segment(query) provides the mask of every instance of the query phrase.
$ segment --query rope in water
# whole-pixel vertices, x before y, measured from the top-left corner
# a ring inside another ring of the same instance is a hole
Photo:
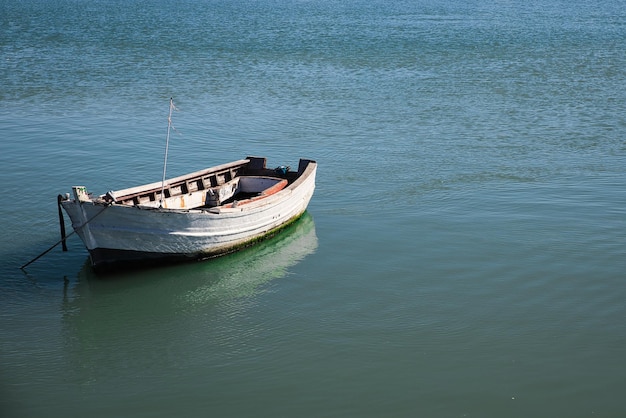
[[[64,198],[60,195],[58,195],[57,200],[59,211],[59,216],[61,232],[61,239],[54,244],[46,250],[19,268],[23,270],[28,266],[42,257],[53,249],[58,245],[62,243],[63,245],[63,251],[67,251],[66,243],[65,243],[67,239],[76,233],[78,229],[82,229],[84,227],[98,216],[104,212],[110,205],[105,206],[104,209],[96,214],[77,229],[76,229],[69,234],[65,236],[65,227],[63,215],[61,209],[61,202]]]

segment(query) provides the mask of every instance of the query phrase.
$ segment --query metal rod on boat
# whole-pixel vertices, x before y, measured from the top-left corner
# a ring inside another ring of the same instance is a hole
[[[171,120],[173,109],[174,109],[173,98],[170,98],[169,112],[168,119],[168,126],[167,130],[166,143],[164,161],[163,173],[162,180],[161,197],[160,202],[160,207],[163,207],[164,193],[166,173],[166,169],[168,153],[170,133],[172,124],[172,120]]]
[[[58,212],[59,218],[60,231],[62,240],[62,249],[65,253],[66,252],[68,251],[66,243],[66,239],[65,226],[64,219],[61,207],[61,203],[63,199],[63,196],[59,194],[57,197]]]

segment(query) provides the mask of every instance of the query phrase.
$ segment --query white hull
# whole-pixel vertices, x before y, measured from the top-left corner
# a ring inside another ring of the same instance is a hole
[[[299,218],[305,211],[315,189],[316,164],[311,160],[289,185],[274,194],[241,204],[191,208],[165,208],[138,204],[132,205],[103,201],[102,196],[98,198],[64,200],[60,203],[71,219],[73,228],[80,237],[89,251],[94,268],[124,262],[132,262],[159,259],[194,259],[211,257],[234,251],[272,233]],[[196,200],[201,191],[188,194],[188,200]],[[165,199],[178,202],[187,195]]]

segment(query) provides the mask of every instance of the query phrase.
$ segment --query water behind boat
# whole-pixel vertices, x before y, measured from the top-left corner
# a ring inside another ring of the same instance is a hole
[[[12,417],[123,416],[305,416],[545,417],[624,416],[625,365],[626,168],[626,5],[623,1],[575,2],[344,1],[82,1],[0,1],[0,181],[3,186],[0,300],[0,415]],[[212,261],[137,272],[102,280],[90,273],[85,249],[75,236],[64,254],[57,248],[21,272],[18,268],[58,240],[56,196],[82,184],[95,194],[161,179],[169,97],[177,104],[168,162],[170,177],[250,155],[268,156],[270,165],[295,165],[300,157],[318,160],[317,189],[304,219],[273,239],[242,252]]]

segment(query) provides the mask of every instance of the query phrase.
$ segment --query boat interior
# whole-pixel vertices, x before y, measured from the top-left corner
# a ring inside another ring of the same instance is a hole
[[[147,208],[191,209],[232,208],[261,199],[276,193],[285,188],[297,178],[308,164],[309,160],[301,160],[298,171],[291,171],[289,167],[283,166],[270,170],[266,166],[266,158],[258,157],[247,157],[246,159],[225,164],[167,180],[164,185],[159,182],[117,191],[111,191],[98,197],[95,201]]]

